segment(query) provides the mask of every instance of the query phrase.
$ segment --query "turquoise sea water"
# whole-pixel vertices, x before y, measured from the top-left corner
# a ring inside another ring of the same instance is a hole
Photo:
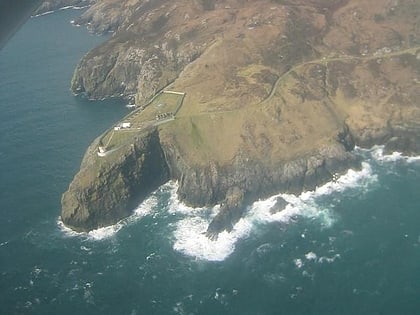
[[[0,314],[301,314],[420,314],[420,160],[406,160],[397,156],[382,158],[379,148],[359,153],[366,158],[363,171],[349,173],[338,181],[297,197],[282,196],[292,204],[278,214],[269,213],[275,198],[258,201],[248,208],[246,217],[238,223],[233,232],[222,234],[216,242],[208,241],[202,234],[216,209],[190,209],[178,202],[175,195],[176,183],[164,185],[140,205],[133,216],[114,226],[87,234],[74,234],[63,228],[59,223],[60,197],[78,168],[85,149],[94,138],[128,111],[119,101],[91,102],[73,97],[69,90],[69,84],[74,67],[82,55],[105,38],[89,35],[84,29],[72,27],[68,22],[81,12],[67,10],[29,20],[0,53]]]

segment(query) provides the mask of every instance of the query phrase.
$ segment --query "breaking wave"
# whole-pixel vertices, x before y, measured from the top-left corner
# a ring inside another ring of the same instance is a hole
[[[54,13],[60,11],[70,9],[77,10],[81,10],[89,7],[91,5],[88,5],[84,6],[65,6],[55,10],[48,11],[38,14],[31,16],[31,18],[34,18],[43,16]]]
[[[316,202],[318,197],[352,188],[367,187],[377,179],[368,163],[364,162],[360,171],[350,170],[335,181],[327,183],[313,191],[304,192],[298,196],[290,194],[278,194],[263,200],[255,201],[247,210],[247,214],[236,223],[232,231],[220,233],[217,240],[210,240],[205,234],[207,227],[217,212],[218,206],[210,209],[202,208],[189,208],[176,200],[176,187],[173,188],[169,211],[181,217],[174,225],[174,243],[173,247],[175,250],[199,260],[216,261],[223,261],[234,252],[236,244],[239,240],[248,237],[255,226],[275,222],[289,223],[299,216],[319,219],[321,226],[330,227],[334,222],[334,214],[328,209],[321,208]],[[288,202],[284,210],[272,213],[279,196]]]
[[[125,226],[132,224],[138,221],[142,218],[152,213],[156,207],[158,203],[158,198],[154,192],[152,195],[142,202],[132,215],[120,221],[113,225],[96,229],[88,232],[77,232],[65,226],[60,217],[58,218],[57,223],[59,229],[63,232],[66,237],[80,237],[92,240],[100,241],[101,240],[108,239],[112,237]]]
[[[292,194],[278,194],[262,200],[257,201],[247,207],[245,216],[238,221],[230,232],[225,231],[219,234],[217,240],[210,240],[206,235],[207,227],[219,210],[219,206],[212,207],[194,208],[188,206],[179,201],[177,195],[178,184],[172,181],[162,186],[139,205],[134,214],[111,226],[98,229],[85,233],[78,233],[64,226],[60,217],[58,221],[58,225],[65,235],[71,237],[80,237],[96,241],[108,239],[112,237],[125,226],[139,221],[144,217],[152,214],[158,225],[167,230],[174,250],[185,255],[197,260],[212,261],[223,261],[233,253],[238,242],[248,237],[259,226],[276,222],[286,224],[294,223],[300,217],[313,219],[323,228],[327,228],[333,225],[337,218],[331,207],[322,205],[321,197],[357,189],[357,192],[369,191],[378,180],[378,175],[371,169],[375,165],[401,160],[409,162],[420,161],[420,157],[406,157],[398,153],[383,155],[383,147],[378,146],[368,150],[356,148],[356,152],[362,155],[365,159],[360,170],[349,170],[337,179],[320,186],[316,190],[304,192],[297,196]],[[280,197],[288,203],[282,211],[276,211],[277,203]],[[329,262],[337,257],[319,257],[318,262]]]
[[[394,152],[391,154],[384,154],[384,148],[386,148],[382,145],[376,145],[369,149],[365,149],[357,148],[358,151],[363,153],[368,154],[376,161],[382,163],[401,161],[404,161],[408,163],[420,162],[420,156],[408,156],[404,155],[400,152]]]

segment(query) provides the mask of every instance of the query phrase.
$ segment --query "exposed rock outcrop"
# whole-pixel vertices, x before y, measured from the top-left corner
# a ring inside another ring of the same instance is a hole
[[[274,205],[270,210],[270,213],[273,214],[274,214],[281,211],[285,209],[288,204],[288,203],[283,197],[279,196],[276,199],[276,203]]]
[[[62,197],[63,212],[61,216],[63,223],[77,231],[87,231],[112,224],[131,214],[133,210],[146,195],[164,183],[169,179],[169,175],[165,160],[160,145],[158,132],[155,130],[135,137],[131,145],[109,153],[113,155],[113,163],[108,163],[107,159],[97,159],[98,139],[92,144],[86,153],[79,172],[75,177],[66,193]]]
[[[354,143],[347,127],[343,128],[337,135],[337,139],[329,144],[292,160],[264,163],[260,160],[252,160],[247,152],[240,151],[231,162],[221,166],[215,161],[211,162],[207,167],[191,166],[184,161],[174,142],[163,141],[163,147],[172,177],[179,180],[178,196],[183,202],[195,206],[206,206],[221,203],[220,211],[208,228],[207,235],[212,238],[216,237],[218,233],[224,230],[230,231],[232,227],[240,218],[245,210],[247,204],[259,198],[267,197],[280,191],[297,194],[307,190],[312,190],[328,181],[332,180],[335,174],[344,172],[351,168],[360,168],[360,159],[350,152],[354,147]]]
[[[391,137],[385,143],[385,148],[384,153],[389,154],[393,152],[400,152],[406,155],[418,155],[420,151],[420,125],[415,126],[396,126],[392,127],[391,133]]]
[[[219,233],[225,230],[227,231],[231,231],[235,223],[242,217],[244,210],[244,192],[241,188],[235,187],[231,187],[227,192],[225,200],[221,203],[219,211],[217,215],[212,221],[207,229],[206,236],[213,240],[216,239]]]
[[[221,231],[230,230],[243,214],[249,202],[281,191],[293,193],[310,190],[332,179],[333,175],[359,166],[360,162],[352,152],[355,145],[367,147],[382,143],[387,151],[397,150],[409,154],[420,154],[420,88],[420,36],[419,3],[408,0],[367,2],[362,0],[261,1],[189,1],[185,0],[131,1],[98,0],[78,21],[96,32],[115,32],[110,39],[87,54],[77,67],[72,82],[72,91],[97,99],[113,96],[134,97],[137,105],[142,105],[158,91],[169,85],[172,90],[186,92],[184,103],[174,120],[160,125],[150,134],[140,136],[118,154],[101,163],[90,160],[88,152],[79,173],[63,197],[63,222],[76,229],[85,230],[110,224],[127,215],[144,194],[169,178],[179,181],[179,199],[190,205],[197,206],[221,204],[220,211],[208,228],[207,235],[213,238]]]

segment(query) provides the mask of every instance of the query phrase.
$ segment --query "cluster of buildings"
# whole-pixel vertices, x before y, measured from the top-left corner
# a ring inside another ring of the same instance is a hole
[[[174,117],[174,113],[172,112],[167,112],[165,113],[156,115],[156,120],[159,120],[168,118],[172,118]]]

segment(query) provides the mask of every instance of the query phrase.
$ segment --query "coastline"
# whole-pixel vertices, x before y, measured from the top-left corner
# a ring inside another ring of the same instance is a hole
[[[66,6],[58,8],[54,10],[47,11],[30,16],[30,18],[35,18],[43,16],[50,14],[52,14],[59,11],[71,9],[76,10],[81,10],[89,8],[92,5],[87,5],[85,6]],[[77,26],[76,24],[75,26]]]
[[[131,4],[125,3],[118,7],[96,4],[79,20],[93,30],[117,30],[110,40],[86,54],[77,67],[71,83],[73,92],[82,93],[91,99],[128,95],[141,110],[121,121],[122,128],[111,130],[91,145],[77,174],[62,199],[62,215],[64,223],[79,231],[86,231],[113,223],[130,214],[135,202],[145,197],[145,189],[151,191],[167,180],[178,180],[178,195],[181,201],[190,206],[211,206],[222,204],[217,215],[208,227],[207,236],[214,238],[223,231],[230,231],[243,214],[243,206],[279,191],[297,194],[312,190],[351,168],[360,168],[360,162],[353,152],[355,144],[367,147],[377,144],[385,144],[385,150],[416,154],[420,149],[416,119],[418,110],[415,100],[415,71],[408,65],[418,65],[419,46],[410,43],[385,49],[389,34],[383,26],[374,36],[379,39],[369,51],[350,49],[359,39],[336,38],[333,31],[346,28],[347,22],[341,26],[338,12],[343,11],[351,15],[351,5],[344,3],[326,8],[324,13],[315,13],[321,22],[304,26],[313,31],[312,37],[295,26],[304,20],[312,20],[313,12],[307,8],[296,9],[287,5],[269,5],[257,22],[239,37],[235,30],[244,30],[244,25],[228,17],[222,26],[223,36],[216,36],[220,31],[216,22],[190,33],[179,26],[185,23],[194,29],[197,21],[187,19],[176,7],[137,4],[138,16],[133,20]],[[185,101],[178,115],[173,115],[169,99],[160,97],[158,92],[167,86],[174,91],[182,91]],[[223,8],[216,5],[210,11],[205,7],[193,7],[211,18],[213,9],[221,16],[228,15],[232,8]],[[400,15],[383,23],[404,31],[408,19]],[[250,4],[239,5],[235,14],[245,17],[256,8]],[[364,16],[359,24],[376,30],[376,21],[370,21],[370,16]],[[398,81],[399,72],[389,70],[398,67],[410,80]],[[322,41],[331,41],[331,47],[325,50]],[[162,11],[169,10],[162,19],[157,18]],[[157,121],[163,117],[174,118],[155,123],[155,116]],[[149,146],[154,148],[155,155],[147,151]],[[160,179],[152,183],[152,173]],[[279,29],[270,27],[274,22]],[[145,166],[149,162],[153,170]]]
[[[257,232],[260,226],[271,224],[292,224],[299,217],[313,218],[326,228],[334,224],[336,214],[316,203],[321,198],[330,198],[334,195],[350,193],[355,190],[354,194],[367,193],[379,184],[377,176],[372,169],[373,165],[388,167],[399,161],[409,163],[416,163],[420,161],[420,156],[412,157],[396,153],[389,155],[383,155],[383,146],[375,146],[369,149],[363,149],[356,147],[355,151],[362,157],[362,169],[358,171],[348,170],[345,174],[311,191],[305,191],[298,195],[278,193],[266,198],[258,200],[245,207],[244,216],[234,225],[232,230],[220,232],[218,238],[211,240],[205,234],[208,226],[219,210],[219,205],[212,207],[201,207],[195,208],[187,206],[180,201],[176,193],[179,187],[179,183],[171,181],[161,186],[147,198],[134,210],[133,214],[113,225],[88,232],[78,233],[64,226],[60,220],[56,221],[64,237],[76,237],[92,241],[104,241],[115,238],[120,231],[130,225],[135,224],[147,217],[152,218],[152,222],[166,216],[173,218],[169,224],[170,235],[167,240],[172,244],[173,250],[198,261],[223,261],[235,252],[237,243],[249,237]],[[157,200],[162,199],[164,194],[170,194],[164,209],[159,209]],[[279,197],[286,200],[287,204],[284,208],[273,211]],[[328,262],[328,257],[321,259]]]
[[[371,168],[370,173],[359,174],[355,186],[345,188],[348,183],[334,183],[321,195],[310,192],[276,198],[279,190],[244,207],[243,216],[230,232],[223,231],[216,241],[205,237],[206,229],[219,210],[219,206],[189,207],[176,195],[180,183],[170,182],[161,186],[131,209],[141,208],[139,216],[132,215],[114,225],[88,233],[77,233],[62,226],[59,221],[60,197],[79,168],[85,151],[96,137],[111,126],[128,112],[122,102],[93,102],[71,95],[68,83],[77,62],[91,47],[102,44],[102,38],[91,35],[82,28],[74,28],[69,23],[79,11],[66,10],[38,19],[30,19],[2,51],[0,96],[4,114],[0,135],[1,195],[2,223],[0,245],[1,286],[0,314],[63,314],[76,311],[79,315],[90,314],[278,314],[307,315],[308,311],[317,314],[414,314],[419,309],[420,213],[420,164],[418,156],[406,158],[383,149],[385,158],[369,145],[367,150],[356,146],[355,150]],[[280,118],[278,124],[290,119],[285,109],[276,117],[276,112],[263,107],[270,119]],[[231,124],[237,113],[225,116],[225,121],[215,121],[214,127],[223,130],[225,124]],[[192,129],[189,119],[179,117],[187,134]],[[193,117],[192,121],[202,134],[201,121]],[[260,134],[261,130],[250,126],[249,133]],[[283,209],[282,199],[288,199],[291,204]],[[217,119],[218,114],[213,112],[206,120]],[[215,173],[209,172],[210,178],[216,178]],[[411,81],[404,75],[402,82]],[[217,139],[218,146],[226,143]]]

